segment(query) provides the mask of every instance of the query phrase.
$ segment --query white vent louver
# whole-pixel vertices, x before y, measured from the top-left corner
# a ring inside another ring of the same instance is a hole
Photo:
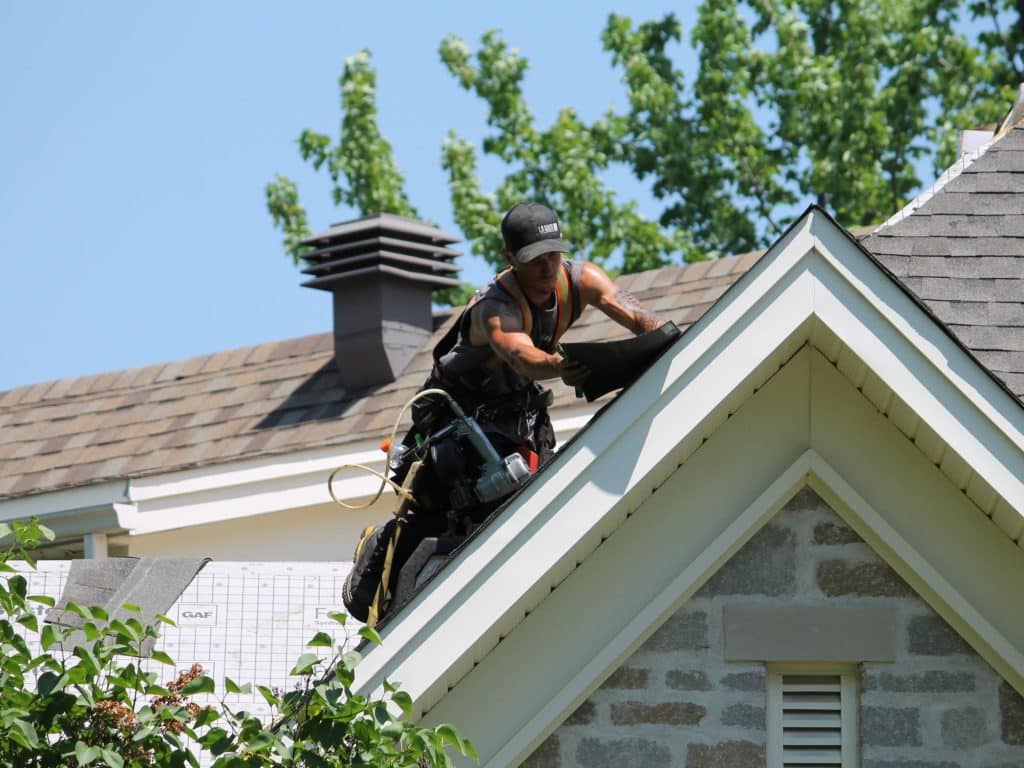
[[[782,765],[787,768],[791,766],[842,766],[843,722],[842,681],[840,675],[783,675],[781,688],[782,702]]]

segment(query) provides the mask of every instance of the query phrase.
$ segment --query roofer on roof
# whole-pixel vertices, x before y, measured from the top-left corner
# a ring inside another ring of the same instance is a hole
[[[536,202],[520,202],[505,214],[501,226],[508,268],[479,290],[434,351],[434,367],[422,389],[441,389],[450,394],[468,415],[472,415],[500,456],[521,453],[532,471],[551,456],[556,442],[547,410],[553,395],[536,381],[560,377],[570,387],[581,383],[590,372],[583,365],[564,359],[557,349],[558,340],[587,306],[594,306],[614,321],[638,335],[659,328],[665,321],[643,308],[633,296],[618,287],[601,268],[591,262],[562,259],[571,249],[553,209]],[[464,532],[464,526],[481,522],[503,499],[487,504],[474,503],[463,484],[473,473],[472,459],[451,440],[430,446],[431,471],[416,476],[411,492],[416,501],[407,508],[390,569],[390,585],[394,585],[401,567],[424,537]],[[413,404],[413,427],[402,442],[410,459],[394,467],[396,482],[403,482],[416,448],[456,419],[452,409],[441,395],[427,395]],[[356,555],[356,570],[371,556],[361,543]]]

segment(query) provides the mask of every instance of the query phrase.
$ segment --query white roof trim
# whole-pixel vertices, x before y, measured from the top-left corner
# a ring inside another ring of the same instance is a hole
[[[1001,136],[994,132],[988,132],[990,137],[974,150],[962,154],[953,165],[946,169],[931,186],[912,200],[883,223],[873,230],[871,234],[875,234],[886,228],[899,222],[913,214],[946,186],[951,181],[957,177],[987,151]]]
[[[611,532],[705,436],[758,385],[757,372],[779,364],[775,356],[795,339],[810,339],[816,323],[827,327],[845,343],[1011,504],[1018,516],[1024,509],[1024,410],[825,216],[812,209],[701,320],[546,471],[543,482],[532,485],[397,617],[384,628],[384,646],[374,650],[357,670],[360,689],[375,689],[386,676],[402,680],[422,711],[485,655],[508,631]],[[655,419],[674,430],[654,429]]]
[[[24,519],[36,516],[51,525],[58,525],[78,535],[102,528],[84,530],[80,523],[92,519],[105,530],[138,535],[155,533],[331,503],[326,481],[332,470],[344,464],[361,464],[384,471],[384,456],[377,440],[365,440],[339,447],[312,449],[57,491],[0,501],[0,520]],[[338,474],[333,487],[339,498],[351,502],[373,496],[381,485],[378,477],[353,468]],[[586,404],[557,409],[553,414],[553,424],[558,442],[566,441],[590,420],[600,404]],[[97,517],[92,513],[100,506],[111,512],[110,519]],[[80,522],[68,528],[71,516]]]

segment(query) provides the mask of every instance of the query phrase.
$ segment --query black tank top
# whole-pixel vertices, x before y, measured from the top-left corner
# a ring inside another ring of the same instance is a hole
[[[454,346],[438,358],[438,366],[443,377],[458,382],[461,386],[486,400],[510,393],[522,391],[532,385],[532,380],[517,373],[504,362],[491,374],[485,364],[495,355],[489,344],[473,345],[469,340],[470,312],[483,301],[497,301],[515,307],[519,312],[519,304],[494,279],[480,290],[458,320],[459,333]],[[550,308],[541,308],[529,302],[533,317],[530,335],[535,347],[553,352],[557,310],[557,300],[552,300]],[[572,294],[572,313],[570,325],[577,320],[581,312],[579,287],[584,261],[564,261]]]

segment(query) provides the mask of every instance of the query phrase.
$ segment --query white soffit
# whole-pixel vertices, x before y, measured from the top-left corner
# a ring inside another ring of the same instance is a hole
[[[383,628],[384,646],[374,650],[359,668],[359,687],[373,690],[387,677],[400,679],[416,700],[419,713],[433,705],[606,539],[790,356],[817,335],[836,335],[995,490],[1018,517],[1023,506],[1024,410],[827,217],[813,208],[660,360],[547,468],[542,482],[532,484],[396,617]]]

